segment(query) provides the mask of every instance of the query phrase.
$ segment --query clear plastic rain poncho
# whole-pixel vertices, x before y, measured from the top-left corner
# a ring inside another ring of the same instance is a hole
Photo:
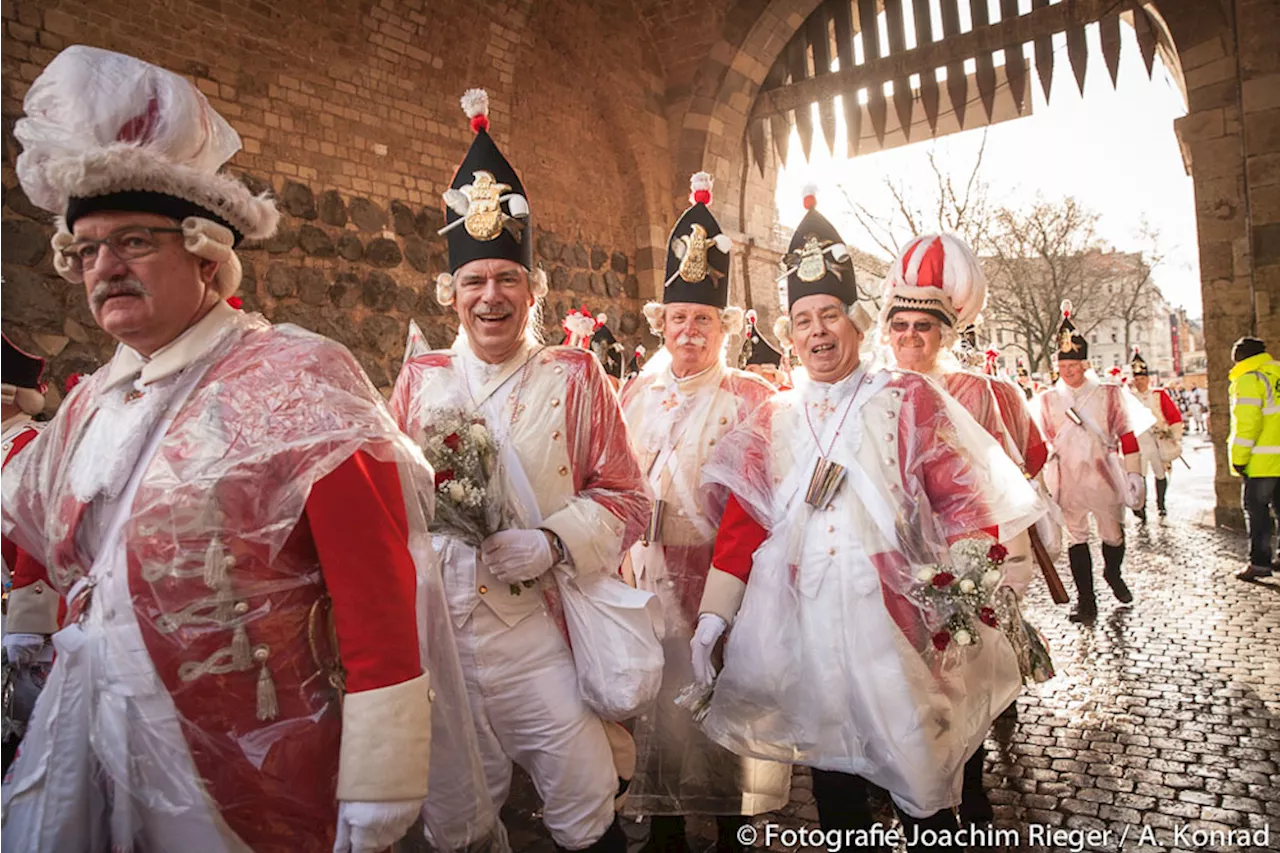
[[[234,315],[202,359],[149,389],[167,410],[156,411],[157,439],[141,441],[127,431],[86,470],[112,479],[116,455],[130,456],[138,472],[112,502],[120,512],[104,522],[83,499],[82,449],[94,418],[107,403],[107,366],[76,387],[41,437],[5,471],[4,532],[45,563],[54,586],[70,601],[69,625],[55,636],[58,658],[5,793],[5,847],[59,851],[189,849],[316,850],[332,846],[336,820],[335,790],[342,725],[340,666],[378,665],[376,643],[363,661],[343,660],[344,612],[334,582],[358,586],[377,574],[335,579],[318,556],[303,513],[313,486],[358,452],[398,466],[410,551],[416,563],[419,663],[430,671],[433,693],[431,786],[452,788],[467,811],[457,822],[490,826],[495,816],[484,785],[440,577],[427,534],[431,472],[419,452],[397,429],[372,386],[346,349],[293,326],[271,327],[259,316]],[[98,544],[93,560],[84,548],[88,528]],[[380,590],[371,584],[358,595],[375,604]]]
[[[626,814],[756,814],[782,807],[790,796],[790,766],[738,756],[709,741],[686,710],[673,701],[694,680],[689,647],[711,563],[717,527],[704,510],[699,492],[701,467],[721,439],[775,392],[763,379],[716,364],[699,374],[677,381],[669,367],[670,359],[654,359],[623,392],[623,407],[642,470],[646,471],[656,508],[647,535],[630,549],[629,562],[638,587],[661,597],[667,624],[662,688],[656,705],[637,718],[633,726],[638,767],[623,808]]]
[[[709,507],[722,509],[730,493],[769,534],[755,554],[745,596],[730,632],[704,729],[714,740],[740,753],[858,774],[887,789],[906,812],[921,817],[959,803],[962,765],[984,737],[991,722],[1017,694],[1021,680],[1013,651],[1001,631],[975,609],[962,636],[953,610],[933,596],[946,579],[949,591],[976,576],[980,595],[1000,582],[983,558],[993,541],[983,530],[1019,531],[1044,511],[1009,456],[953,401],[918,373],[861,369],[833,386],[808,381],[760,406],[746,423],[723,439],[703,471]],[[846,478],[826,510],[805,503],[821,445],[829,460],[845,467]]]
[[[1037,408],[1040,424],[1054,451],[1045,468],[1045,484],[1060,506],[1067,511],[1078,508],[1093,511],[1122,504],[1126,493],[1126,476],[1122,461],[1121,437],[1132,432],[1136,444],[1136,437],[1156,422],[1149,410],[1119,385],[1101,382],[1092,370],[1087,370],[1081,388],[1071,389],[1060,378],[1050,391],[1040,395]],[[1079,416],[1079,423],[1070,417],[1069,408]]]

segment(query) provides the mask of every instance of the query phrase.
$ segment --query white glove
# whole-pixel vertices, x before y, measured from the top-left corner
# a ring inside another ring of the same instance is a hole
[[[716,643],[726,630],[727,624],[723,618],[713,613],[703,613],[700,617],[693,637],[690,643],[694,676],[696,682],[703,685],[710,685],[715,677],[716,673],[711,660],[712,651]]]
[[[15,664],[29,664],[35,662],[45,643],[45,638],[42,634],[19,633],[5,633],[2,640],[0,640],[9,662]]]
[[[1146,505],[1146,482],[1144,477],[1137,473],[1127,473],[1125,503],[1127,507],[1133,510],[1140,510]]]
[[[555,562],[555,557],[546,532],[540,529],[503,530],[485,539],[481,545],[481,560],[485,567],[501,581],[512,584],[536,578],[552,568]]]
[[[420,800],[374,802],[340,801],[334,853],[377,853],[387,848],[404,836],[419,815],[424,803]]]

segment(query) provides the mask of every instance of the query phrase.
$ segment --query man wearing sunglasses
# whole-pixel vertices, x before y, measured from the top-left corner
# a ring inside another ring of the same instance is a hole
[[[988,375],[967,370],[952,352],[959,330],[973,326],[986,302],[987,283],[979,262],[967,244],[951,234],[917,236],[905,246],[891,266],[885,281],[881,319],[881,340],[889,345],[895,366],[931,377],[953,398],[999,443],[1029,479],[1037,475],[1047,456],[1045,445],[1019,390]],[[963,795],[958,814],[966,824],[991,822],[995,814],[982,784],[985,750],[981,744],[965,766]],[[1010,551],[1003,566],[1004,583],[1021,596],[1033,576],[1029,535],[1025,530],[1009,537],[1002,532],[1001,539]],[[1061,529],[1046,517],[1044,537],[1052,542],[1061,539]]]
[[[419,502],[401,497],[431,475],[347,350],[310,332],[239,313],[226,303],[242,279],[235,244],[271,236],[279,216],[273,203],[218,170],[240,147],[239,137],[186,79],[131,57],[78,45],[59,53],[30,88],[15,133],[24,148],[15,170],[31,201],[59,216],[53,263],[64,278],[83,285],[95,321],[119,343],[112,361],[70,392],[53,421],[4,473],[3,532],[47,566],[50,582],[68,600],[68,616],[53,641],[58,655],[5,789],[5,847],[30,850],[381,850],[414,822],[426,793],[432,716],[426,658],[439,691],[448,680],[419,645],[415,601],[432,568],[408,544],[427,530]]]

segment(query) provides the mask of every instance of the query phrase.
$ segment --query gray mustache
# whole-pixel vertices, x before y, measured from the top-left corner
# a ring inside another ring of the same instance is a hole
[[[150,295],[148,290],[135,278],[112,281],[100,281],[94,288],[90,296],[90,303],[95,310],[100,309],[107,299],[116,296],[123,295],[144,297]]]

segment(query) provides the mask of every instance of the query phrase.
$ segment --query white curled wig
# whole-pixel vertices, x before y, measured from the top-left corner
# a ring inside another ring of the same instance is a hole
[[[545,299],[549,291],[547,274],[543,268],[539,267],[527,272],[530,289],[535,301],[530,308],[525,330],[526,337],[531,341],[537,343],[543,343],[542,325]],[[440,273],[436,279],[436,300],[443,306],[448,307],[453,305],[456,295],[456,287],[452,273]],[[458,346],[459,342],[465,339],[465,331],[460,324],[454,346]]]
[[[199,258],[216,262],[219,266],[215,274],[214,285],[221,299],[225,299],[233,295],[239,288],[243,275],[242,265],[234,248],[234,234],[230,229],[207,218],[193,216],[182,219],[181,226],[185,250]],[[83,275],[75,272],[70,263],[61,253],[75,242],[75,238],[67,228],[64,217],[56,217],[57,230],[51,240],[54,268],[65,280],[78,284],[83,284]]]
[[[25,414],[33,416],[40,413],[45,408],[45,399],[43,394],[35,388],[20,387],[7,383],[0,386],[0,396],[5,404],[16,404]]]
[[[730,337],[741,334],[743,330],[745,313],[742,309],[736,306],[729,306],[719,310],[719,317],[723,327],[726,340]],[[652,333],[661,338],[665,327],[665,313],[666,305],[658,302],[650,302],[645,304],[642,310]]]

